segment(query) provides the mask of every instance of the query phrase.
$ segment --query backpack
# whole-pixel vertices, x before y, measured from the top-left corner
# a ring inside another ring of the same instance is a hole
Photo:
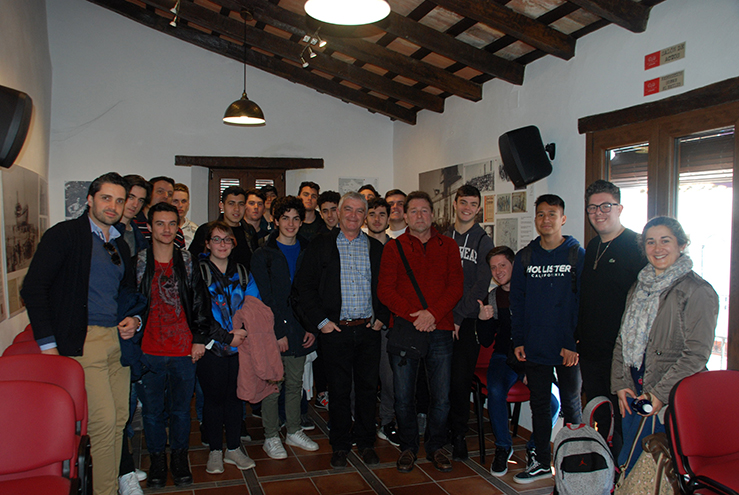
[[[583,420],[588,423],[577,425],[567,424],[557,435],[554,442],[555,491],[560,495],[607,495],[613,493],[616,466],[609,447],[613,434],[613,406],[608,398],[601,396],[593,399],[586,406],[583,412]],[[609,408],[611,413],[610,428],[605,440],[603,434],[594,428],[594,413],[597,408],[606,404]]]
[[[580,244],[575,244],[568,249],[568,263],[570,267],[571,279],[571,288],[573,293],[577,294],[577,267]],[[531,261],[533,253],[533,249],[528,245],[521,249],[521,261],[525,276],[528,276],[527,268],[531,265]]]

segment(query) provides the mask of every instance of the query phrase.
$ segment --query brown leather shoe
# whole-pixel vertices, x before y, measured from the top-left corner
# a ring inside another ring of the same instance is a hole
[[[416,459],[416,455],[410,450],[404,450],[401,454],[396,463],[397,470],[403,473],[407,473],[413,470]]]
[[[427,460],[431,461],[431,462],[438,471],[443,472],[448,472],[452,470],[452,466],[451,462],[444,452],[440,449],[427,456]]]

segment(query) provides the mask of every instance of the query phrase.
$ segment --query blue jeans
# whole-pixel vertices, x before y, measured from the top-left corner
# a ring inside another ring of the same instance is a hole
[[[401,451],[410,450],[416,455],[419,449],[419,436],[415,401],[417,377],[419,366],[423,361],[427,372],[430,400],[427,424],[428,440],[424,446],[429,455],[445,445],[447,438],[447,423],[450,405],[449,398],[451,369],[453,345],[452,332],[444,330],[431,331],[428,353],[424,359],[408,359],[401,365],[402,358],[390,354],[390,361],[393,372],[393,379],[395,398],[394,403]]]
[[[142,377],[144,399],[142,413],[147,445],[150,453],[161,453],[165,452],[167,438],[166,423],[165,390],[169,395],[169,442],[172,450],[188,449],[190,430],[190,404],[194,389],[196,364],[192,362],[191,356],[177,357],[147,355],[150,371]]]
[[[496,447],[500,447],[508,449],[512,448],[512,440],[509,428],[509,411],[507,401],[507,396],[510,389],[518,380],[522,380],[523,376],[518,374],[506,364],[506,355],[494,353],[491,357],[487,373],[488,409],[494,435]],[[560,406],[559,402],[554,394],[550,394],[550,406],[552,422],[552,427],[556,423],[559,413]],[[528,449],[535,448],[534,439],[532,435],[526,446]]]
[[[567,367],[563,365],[541,365],[527,361],[525,368],[531,395],[530,403],[532,412],[533,436],[535,442],[538,462],[545,466],[549,465],[551,461],[551,453],[550,444],[552,428],[550,413],[550,401],[551,389],[554,378],[553,372],[556,367],[560,396],[565,423],[580,424],[582,417],[580,393],[582,384],[579,366]]]

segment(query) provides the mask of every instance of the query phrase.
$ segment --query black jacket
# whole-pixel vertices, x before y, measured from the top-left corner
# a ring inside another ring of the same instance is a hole
[[[306,252],[300,269],[296,274],[294,283],[298,293],[300,309],[312,326],[306,330],[316,333],[320,332],[316,326],[326,318],[337,324],[340,320],[340,315],[342,303],[341,294],[340,257],[336,242],[340,229],[335,229],[328,233],[318,236],[311,241]],[[372,300],[375,317],[384,323],[388,323],[390,313],[386,306],[381,303],[377,296],[377,288],[383,245],[375,239],[368,236],[372,279],[371,284]]]
[[[278,340],[284,337],[288,338],[288,350],[281,354],[292,356],[304,356],[315,349],[316,344],[307,349],[302,346],[305,329],[297,319],[289,300],[292,287],[287,259],[278,246],[276,240],[279,234],[277,230],[272,232],[263,246],[255,252],[252,261],[252,274],[257,284],[262,301],[271,309],[274,315],[274,331]],[[299,269],[303,260],[308,242],[299,234],[297,238],[301,249],[297,262],[297,268]]]
[[[173,255],[173,277],[177,282],[181,305],[185,312],[188,325],[193,335],[193,344],[206,344],[208,340],[209,325],[205,307],[203,284],[199,269],[193,261],[193,257],[189,252],[174,248]],[[137,275],[139,291],[149,300],[146,309],[142,315],[143,328],[145,328],[150,308],[150,297],[155,267],[155,263],[152,246],[139,253],[137,263]]]
[[[81,356],[87,332],[88,318],[88,295],[92,247],[92,235],[87,210],[79,218],[59,223],[48,229],[42,238],[26,275],[21,293],[26,306],[36,341],[54,336],[59,354],[67,356]],[[125,272],[119,291],[119,302],[124,299],[123,295],[135,291],[135,283],[129,248],[124,239],[120,236],[114,242],[124,264]],[[123,316],[132,316],[132,312]]]

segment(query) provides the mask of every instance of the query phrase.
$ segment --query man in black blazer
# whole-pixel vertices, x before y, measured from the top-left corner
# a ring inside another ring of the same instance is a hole
[[[129,248],[117,230],[111,227],[120,220],[129,190],[128,184],[118,173],[110,172],[94,180],[89,188],[86,213],[76,219],[60,223],[49,229],[42,237],[25,279],[21,294],[25,302],[35,338],[43,353],[69,356],[77,360],[84,369],[89,408],[88,432],[91,438],[91,454],[93,458],[93,490],[99,494],[114,495],[118,488],[117,480],[123,439],[121,433],[129,416],[130,369],[121,365],[121,347],[118,338],[130,339],[141,326],[141,318],[127,314],[118,304],[130,300],[136,289]]]
[[[339,229],[317,236],[308,247],[302,265],[294,279],[299,301],[297,310],[307,321],[306,329],[319,334],[328,380],[330,403],[329,413],[331,423],[330,440],[333,450],[331,467],[342,468],[347,466],[347,456],[354,441],[364,462],[369,465],[380,463],[374,449],[376,393],[379,375],[380,347],[380,330],[388,320],[389,312],[377,297],[377,284],[383,246],[378,240],[369,237],[361,231],[367,212],[367,200],[357,192],[349,192],[342,197],[339,204]],[[352,428],[351,394],[353,380],[355,394],[354,423]]]

